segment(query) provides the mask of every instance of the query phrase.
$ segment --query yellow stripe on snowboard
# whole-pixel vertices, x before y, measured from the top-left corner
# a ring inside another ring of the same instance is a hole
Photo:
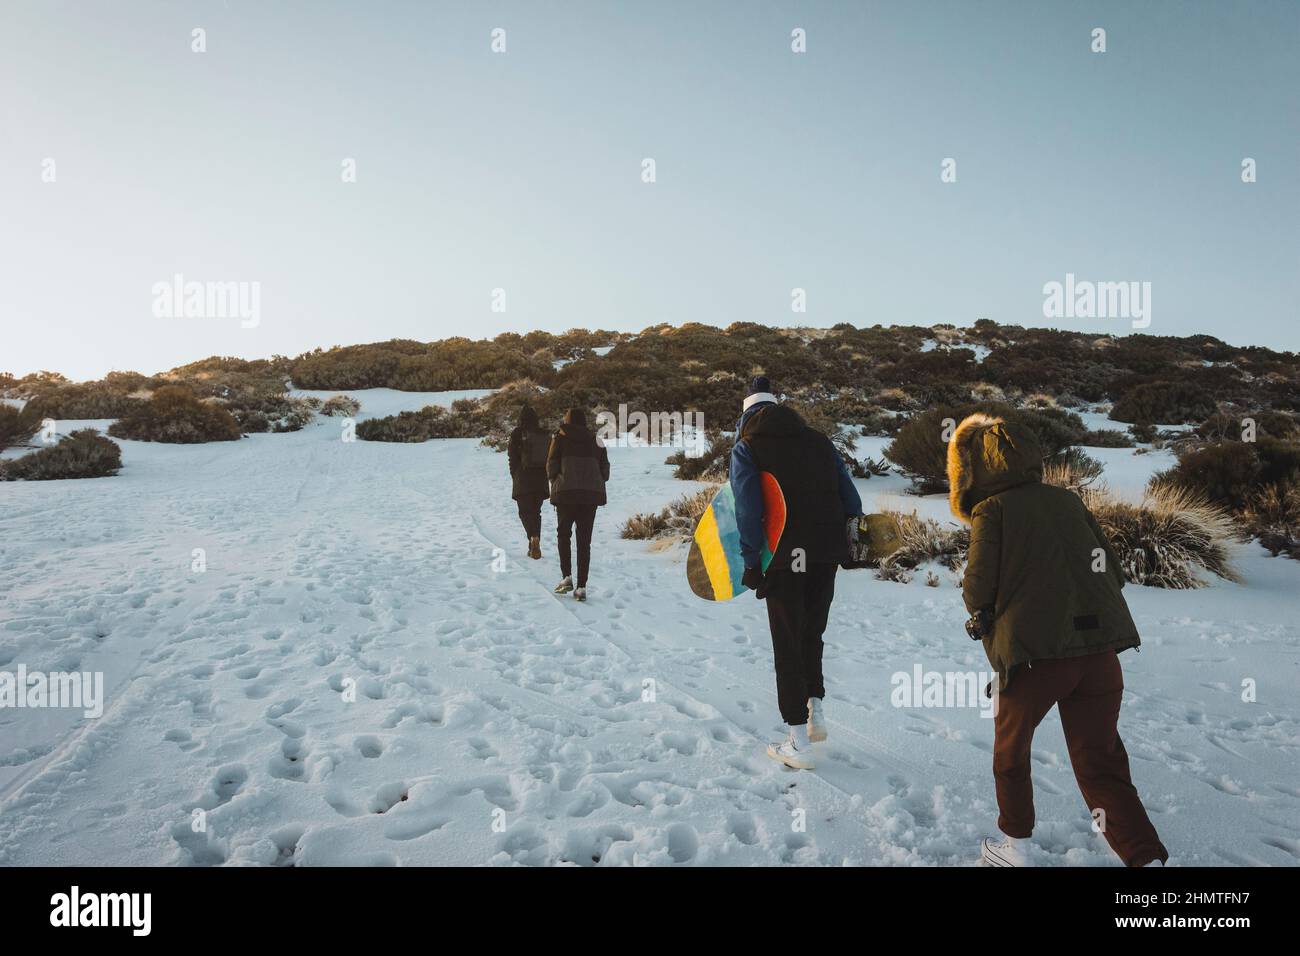
[[[704,565],[714,592],[715,600],[723,601],[728,600],[733,596],[733,586],[727,556],[723,549],[713,511],[711,507],[704,512],[695,534],[695,540],[699,546]]]

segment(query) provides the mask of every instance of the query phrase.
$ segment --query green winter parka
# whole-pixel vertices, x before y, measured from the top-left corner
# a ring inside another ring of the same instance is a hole
[[[971,537],[962,595],[970,613],[989,606],[994,610],[993,631],[982,643],[1004,690],[1015,666],[1041,659],[1060,659],[1140,646],[1140,639],[1121,590],[1125,582],[1122,567],[1106,536],[1077,493],[1042,483],[1042,450],[1030,430],[1018,424],[976,413],[961,422],[948,445],[947,460],[951,509],[958,518],[971,525]]]

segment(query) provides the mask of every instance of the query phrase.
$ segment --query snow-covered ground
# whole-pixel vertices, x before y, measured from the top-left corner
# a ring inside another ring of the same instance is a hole
[[[940,570],[941,587],[880,582],[868,571],[840,572],[826,650],[830,736],[814,773],[787,772],[764,757],[762,744],[780,734],[764,605],[747,596],[719,605],[694,599],[684,581],[684,550],[619,539],[618,526],[629,513],[656,509],[695,485],[672,480],[664,448],[611,448],[610,503],[597,518],[590,602],[556,598],[552,509],[544,511],[544,561],[527,560],[503,457],[467,440],[408,445],[340,441],[337,421],[325,420],[300,432],[188,447],[123,442],[124,471],[113,479],[0,484],[0,669],[104,671],[110,700],[98,720],[65,710],[0,710],[0,864],[945,864],[969,865],[996,818],[990,769],[993,723],[977,708],[897,708],[890,703],[894,673],[987,670],[980,648],[966,637],[955,575]],[[1128,687],[1121,722],[1137,785],[1177,864],[1296,864],[1300,859],[1299,565],[1251,546],[1239,559],[1246,581],[1187,593],[1127,588],[1145,646],[1122,656]],[[1042,863],[1117,866],[1076,790],[1055,712],[1035,738],[1034,769]],[[893,475],[858,482],[869,508],[887,503],[946,518],[944,499],[905,497],[905,482]],[[1136,490],[1163,459],[1117,449],[1088,451],[1107,462],[1112,486]],[[424,406],[431,396],[353,394],[368,415]],[[1257,703],[1242,702],[1242,681],[1257,682]],[[878,456],[883,440],[863,439],[858,453]]]

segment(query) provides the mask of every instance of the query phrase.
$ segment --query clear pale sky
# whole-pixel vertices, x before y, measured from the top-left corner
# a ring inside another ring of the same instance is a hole
[[[1065,278],[1152,282],[1152,334],[1210,333],[1234,343],[1300,350],[1300,6],[1297,2],[672,2],[251,2],[3,0],[0,24],[0,371],[58,370],[79,379],[122,368],[150,373],[213,354],[253,357],[398,337],[423,339],[581,326],[636,330],[660,321],[808,325],[995,321],[1123,333],[1125,320],[1044,320],[1043,283]],[[179,272],[188,280],[260,282],[261,324],[244,329],[237,318],[155,318],[151,287]],[[793,287],[807,289],[807,314],[790,312]],[[1241,183],[1242,158],[1257,160],[1258,182]],[[807,53],[792,54],[790,31],[807,30]],[[1090,52],[1093,27],[1106,29],[1107,53]],[[940,183],[940,163],[957,159],[957,182]],[[190,52],[193,28],[206,29],[207,53]],[[506,29],[506,54],[489,49],[494,27]],[[340,181],[344,158],[357,160],[357,183]],[[505,288],[507,312],[490,311],[492,289]],[[656,160],[657,183],[640,181],[644,157]],[[45,159],[55,160],[56,182],[41,181]]]

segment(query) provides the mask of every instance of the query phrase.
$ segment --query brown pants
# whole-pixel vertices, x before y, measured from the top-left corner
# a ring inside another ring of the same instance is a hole
[[[1031,775],[1031,747],[1034,730],[1054,704],[1058,707],[1069,754],[1079,788],[1109,845],[1128,866],[1142,867],[1156,858],[1166,862],[1168,856],[1132,784],[1127,754],[1116,729],[1124,682],[1117,653],[1109,651],[1080,657],[1038,661],[1017,667],[1008,687],[999,695],[995,724],[994,770],[1000,829],[1009,837],[1028,838],[1035,823]]]

